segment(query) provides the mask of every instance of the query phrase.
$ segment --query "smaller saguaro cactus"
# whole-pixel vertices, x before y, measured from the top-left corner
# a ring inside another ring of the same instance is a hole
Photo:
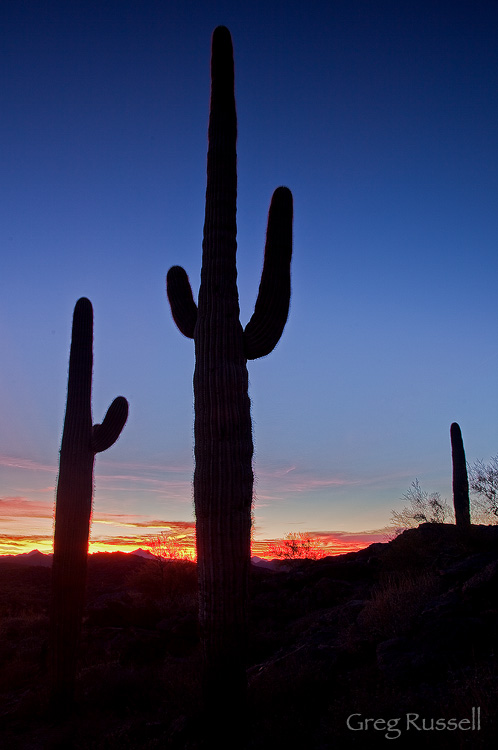
[[[471,524],[470,515],[469,487],[466,460],[462,436],[460,426],[456,423],[452,423],[450,429],[450,434],[452,450],[453,476],[453,496],[456,526],[462,529],[468,528]]]
[[[77,653],[84,604],[90,519],[92,507],[93,473],[95,454],[112,446],[121,433],[128,416],[128,401],[120,396],[113,401],[101,424],[92,425],[91,402],[93,355],[93,310],[89,299],[82,298],[77,301],[74,311],[69,366],[67,401],[61,448],[56,503],[52,585],[51,630],[50,635],[51,699],[53,711],[63,713],[70,708],[74,700]]]

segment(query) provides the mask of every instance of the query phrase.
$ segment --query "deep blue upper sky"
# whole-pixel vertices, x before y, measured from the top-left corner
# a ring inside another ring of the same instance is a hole
[[[3,2],[0,9],[2,146],[0,343],[2,352],[0,454],[22,464],[25,469],[0,468],[0,495],[36,499],[53,488],[63,421],[72,310],[79,296],[89,296],[95,311],[94,422],[100,421],[110,401],[120,393],[130,401],[130,419],[117,445],[97,459],[96,504],[110,512],[179,520],[191,518],[193,345],[175,329],[164,292],[168,267],[183,264],[197,290],[200,271],[208,116],[210,35],[217,24],[228,25],[234,41],[238,119],[238,260],[241,319],[244,325],[252,313],[261,271],[267,210],[273,189],[283,183],[293,190],[295,210],[291,315],[280,344],[269,357],[249,364],[254,426],[257,526],[266,536],[313,529],[363,529],[383,526],[412,481],[451,496],[450,422],[460,422],[469,461],[498,453],[497,247],[498,243],[498,3],[490,1],[329,0],[325,2],[156,2],[152,0]]]

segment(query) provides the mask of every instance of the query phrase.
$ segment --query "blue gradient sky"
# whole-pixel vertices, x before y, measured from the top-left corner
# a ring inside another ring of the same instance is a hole
[[[130,419],[118,443],[96,462],[94,538],[125,536],[147,522],[192,521],[193,419],[193,344],[174,327],[165,295],[165,275],[170,265],[184,265],[196,291],[200,274],[208,116],[210,35],[217,24],[227,24],[234,40],[238,118],[238,272],[242,323],[249,319],[257,295],[269,201],[274,187],[285,183],[293,192],[295,209],[291,312],[282,340],[271,356],[249,364],[255,448],[257,537],[270,538],[292,531],[358,531],[384,527],[414,478],[426,489],[451,496],[450,422],[460,422],[469,462],[498,451],[497,347],[498,195],[498,6],[495,1],[330,0],[326,2],[77,1],[27,2],[1,4],[1,247],[0,509],[3,537],[40,534],[36,547],[49,538],[65,403],[72,310],[79,296],[88,296],[95,309],[93,421],[99,422],[112,399],[121,393],[130,401]]]

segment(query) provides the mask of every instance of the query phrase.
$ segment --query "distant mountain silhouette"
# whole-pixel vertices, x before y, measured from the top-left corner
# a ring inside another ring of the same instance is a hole
[[[258,556],[251,556],[251,563],[256,566],[260,568],[266,568],[272,570],[278,569],[282,569],[282,561],[277,559],[273,560],[269,560]]]
[[[50,567],[52,564],[52,553],[43,553],[38,550],[33,550],[27,553],[0,555],[0,565],[6,562],[29,566],[39,566]],[[276,560],[269,560],[256,556],[252,556],[251,560],[252,564],[262,568],[282,570],[289,561],[274,559]],[[156,556],[149,551],[142,548],[138,548],[128,553],[121,553],[128,555],[140,557],[144,559],[153,560]],[[92,557],[97,554],[100,553],[93,553]],[[117,554],[115,553],[103,553],[106,554]]]
[[[23,553],[16,555],[6,555],[0,556],[0,563],[13,562],[19,565],[51,567],[52,563],[52,553],[47,554],[42,553],[38,550],[33,550],[27,553]]]
[[[143,548],[139,548],[135,550],[129,553],[129,554],[138,556],[144,558],[149,559],[153,559],[156,557],[150,551],[142,549]]]
[[[18,565],[51,567],[52,563],[52,553],[43,553],[38,550],[33,550],[27,553],[0,555],[0,565],[3,563],[14,563]],[[141,548],[139,548],[127,554],[149,559],[154,559],[154,555],[148,551]]]

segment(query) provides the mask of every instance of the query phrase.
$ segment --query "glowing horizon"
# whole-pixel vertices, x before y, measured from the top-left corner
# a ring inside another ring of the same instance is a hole
[[[318,543],[324,554],[334,556],[356,551],[364,548],[375,542],[386,540],[386,530],[379,530],[354,534],[346,532],[308,532]],[[53,554],[53,537],[48,535],[0,535],[0,556],[24,554],[37,550],[45,554]],[[90,538],[88,554],[92,554],[100,552],[120,552],[129,553],[138,549],[149,550],[157,536],[153,534],[138,534],[125,537],[107,537],[95,539]],[[173,546],[178,552],[193,557],[195,553],[195,524],[191,524],[190,534],[173,534],[169,537]],[[268,539],[255,539],[251,546],[251,555],[267,559],[272,559],[276,556],[269,553],[269,546],[282,541],[283,537]],[[170,529],[177,524],[173,522],[169,524]]]

